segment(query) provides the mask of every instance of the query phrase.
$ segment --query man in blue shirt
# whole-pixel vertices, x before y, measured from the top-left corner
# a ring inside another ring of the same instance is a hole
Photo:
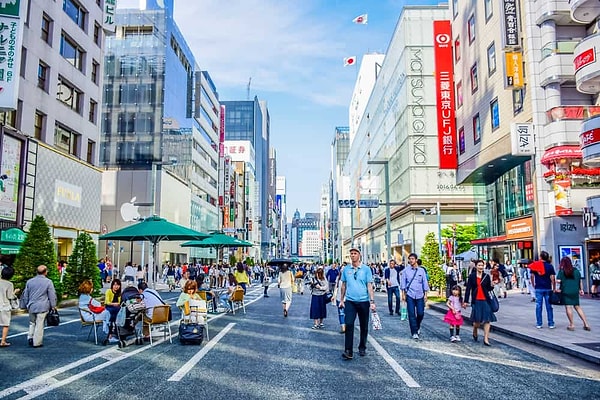
[[[390,315],[393,315],[393,296],[396,296],[395,309],[396,315],[400,315],[400,293],[399,288],[401,267],[397,266],[395,260],[389,260],[389,265],[384,271],[384,276],[386,284],[386,288],[388,299],[388,306]]]
[[[327,279],[329,284],[329,291],[332,293],[335,286],[336,281],[339,274],[339,271],[337,267],[337,263],[333,263],[331,268],[327,271],[326,276]]]
[[[550,295],[555,289],[555,276],[556,274],[554,268],[550,262],[550,258],[549,253],[545,251],[540,251],[540,258],[543,265],[543,270],[532,268],[531,279],[535,289],[536,309],[536,328],[541,330],[543,321],[542,318],[542,311],[543,303],[545,303],[547,314],[548,326],[550,329],[554,329],[555,325],[553,317],[553,308],[550,302]]]
[[[374,313],[376,310],[374,299],[373,280],[373,276],[370,268],[361,262],[361,254],[359,249],[355,248],[350,248],[350,254],[351,264],[343,268],[341,278],[341,300],[339,306],[341,308],[345,308],[345,350],[341,357],[347,360],[353,359],[354,322],[358,314],[360,327],[359,356],[366,356],[366,345],[368,332],[369,314],[369,307]]]
[[[407,311],[412,338],[419,341],[421,324],[424,316],[424,310],[427,297],[427,293],[429,290],[428,282],[425,270],[417,264],[418,257],[415,253],[411,253],[408,258],[409,268],[404,269],[401,280],[402,300],[407,302]]]

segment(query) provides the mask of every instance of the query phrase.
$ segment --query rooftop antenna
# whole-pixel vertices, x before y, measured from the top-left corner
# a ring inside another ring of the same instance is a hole
[[[247,100],[250,100],[250,93],[251,83],[252,77],[250,77],[248,82],[247,89]]]

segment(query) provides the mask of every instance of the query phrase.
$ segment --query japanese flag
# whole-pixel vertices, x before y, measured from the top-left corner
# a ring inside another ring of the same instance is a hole
[[[368,20],[368,14],[362,14],[353,19],[352,22],[358,24],[367,24]]]
[[[348,57],[344,58],[344,66],[350,66],[355,64],[356,62],[356,56],[350,56],[352,57]]]

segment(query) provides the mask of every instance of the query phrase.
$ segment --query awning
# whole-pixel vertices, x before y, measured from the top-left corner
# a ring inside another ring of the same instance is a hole
[[[19,244],[0,244],[0,254],[18,254],[21,247]]]
[[[565,158],[574,159],[582,159],[583,155],[580,147],[576,145],[572,145],[570,146],[566,145],[564,146],[557,146],[549,149],[545,151],[541,159],[541,163],[545,165],[549,165],[557,160]]]

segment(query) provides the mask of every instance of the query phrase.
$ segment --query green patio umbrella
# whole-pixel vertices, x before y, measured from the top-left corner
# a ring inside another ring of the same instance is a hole
[[[173,241],[192,240],[198,240],[206,238],[209,234],[201,232],[170,222],[165,219],[155,215],[144,219],[137,223],[100,236],[100,240],[147,241],[151,242],[152,246],[151,258],[149,262],[150,271],[148,271],[151,278],[151,282],[154,283],[154,265],[156,246],[160,241],[167,240]]]
[[[214,248],[219,249],[227,247],[251,247],[254,245],[252,243],[247,241],[238,239],[234,237],[221,233],[212,233],[207,237],[200,240],[192,240],[181,244],[182,247]]]

